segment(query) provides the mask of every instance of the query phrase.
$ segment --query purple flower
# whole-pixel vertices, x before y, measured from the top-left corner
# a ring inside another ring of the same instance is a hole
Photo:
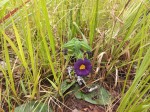
[[[77,60],[74,65],[74,69],[78,77],[79,76],[86,76],[91,72],[92,68],[92,66],[90,60],[89,60],[85,58],[84,60],[80,59]]]

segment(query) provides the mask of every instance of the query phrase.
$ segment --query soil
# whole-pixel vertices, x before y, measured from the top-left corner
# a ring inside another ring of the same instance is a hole
[[[105,112],[105,108],[99,105],[95,105],[82,100],[80,100],[74,97],[74,96],[70,96],[67,98],[66,99],[65,103],[66,107],[62,107],[64,108],[62,109],[63,111],[64,112]],[[62,111],[60,111],[57,112],[62,112]]]

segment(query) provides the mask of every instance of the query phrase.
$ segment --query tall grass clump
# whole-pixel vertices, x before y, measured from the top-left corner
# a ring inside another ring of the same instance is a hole
[[[63,55],[63,45],[73,38],[78,38],[79,40],[83,40],[92,47],[92,55],[91,59],[93,68],[91,75],[91,82],[100,82],[113,96],[113,92],[117,93],[119,97],[112,97],[112,101],[110,105],[106,106],[105,111],[130,112],[148,112],[150,108],[149,82],[150,78],[149,74],[150,72],[150,59],[149,61],[150,53],[150,23],[150,3],[146,0],[138,0],[134,1],[128,0],[123,1],[121,0],[111,0],[113,1],[105,0],[55,0],[7,0],[3,1],[0,1],[0,106],[8,111],[12,111],[16,107],[24,103],[34,100],[53,106],[58,106],[63,109],[59,104],[65,105],[64,102],[66,97],[61,90],[61,85],[66,79],[68,72],[66,70],[70,63],[70,58]]]

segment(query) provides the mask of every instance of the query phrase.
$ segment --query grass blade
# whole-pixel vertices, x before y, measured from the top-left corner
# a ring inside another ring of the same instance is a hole
[[[41,5],[43,14],[45,20],[47,32],[48,32],[48,36],[50,41],[50,45],[52,49],[52,53],[54,57],[54,60],[56,60],[56,55],[55,48],[54,37],[53,36],[51,27],[49,21],[48,12],[46,6],[46,1],[44,0],[39,0],[41,1]]]
[[[95,4],[92,15],[92,18],[90,22],[90,28],[89,39],[91,47],[92,47],[93,39],[94,41],[95,32],[97,25],[98,9],[98,7],[99,3],[98,5],[99,0],[96,0]]]
[[[150,64],[150,59],[149,61],[150,53],[150,48],[149,48],[145,56],[144,57],[144,58],[139,68],[140,69],[137,69],[135,78],[131,86],[127,92],[126,93],[121,102],[121,103],[118,108],[118,112],[122,112],[125,111],[126,107],[126,105],[127,107],[129,103],[132,96],[134,96],[135,93],[136,95],[136,90],[138,89],[136,89],[138,86],[138,84],[143,76],[144,73],[149,66]],[[135,100],[137,100],[136,98]]]
[[[4,48],[5,52],[4,50],[5,56],[5,58],[8,72],[10,84],[10,86],[14,95],[17,97],[17,92],[16,92],[14,79],[11,67],[9,55],[7,46],[6,41],[4,38]]]

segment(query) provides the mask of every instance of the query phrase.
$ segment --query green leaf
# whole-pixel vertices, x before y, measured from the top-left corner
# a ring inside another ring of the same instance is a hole
[[[78,39],[74,38],[73,39],[64,44],[63,47],[64,48],[72,49],[75,45],[75,42],[80,41]]]
[[[91,51],[92,49],[86,42],[82,41],[80,43],[83,50],[87,51]]]
[[[67,49],[69,52],[67,53],[75,56],[77,57],[75,58],[82,58],[83,56],[83,54],[81,50],[86,51],[91,51],[92,50],[91,47],[87,44],[88,43],[84,41],[80,41],[76,38],[73,38],[73,39],[69,41],[63,45],[63,48]]]
[[[65,44],[64,44],[63,48],[67,48],[68,49],[74,47],[74,43],[73,42],[69,42]]]
[[[47,107],[49,106],[41,102],[30,101],[30,102],[23,104],[15,108],[14,112],[48,112],[48,108],[49,110],[49,112],[52,112],[51,107],[50,109]]]
[[[66,79],[65,81],[62,82],[61,87],[61,92],[64,93],[72,86],[74,85],[76,81],[74,80],[71,81],[73,82],[68,83]]]
[[[99,85],[98,87],[99,88],[89,93],[84,93],[80,91],[77,90],[76,94],[75,92],[75,97],[79,99],[81,99],[93,104],[106,105],[108,105],[111,101],[111,97],[108,91]]]
[[[79,51],[81,47],[81,42],[78,40],[77,39],[74,43],[74,46],[75,50]]]
[[[80,51],[76,51],[76,54],[75,55],[77,59],[79,59],[83,58],[83,53]]]

